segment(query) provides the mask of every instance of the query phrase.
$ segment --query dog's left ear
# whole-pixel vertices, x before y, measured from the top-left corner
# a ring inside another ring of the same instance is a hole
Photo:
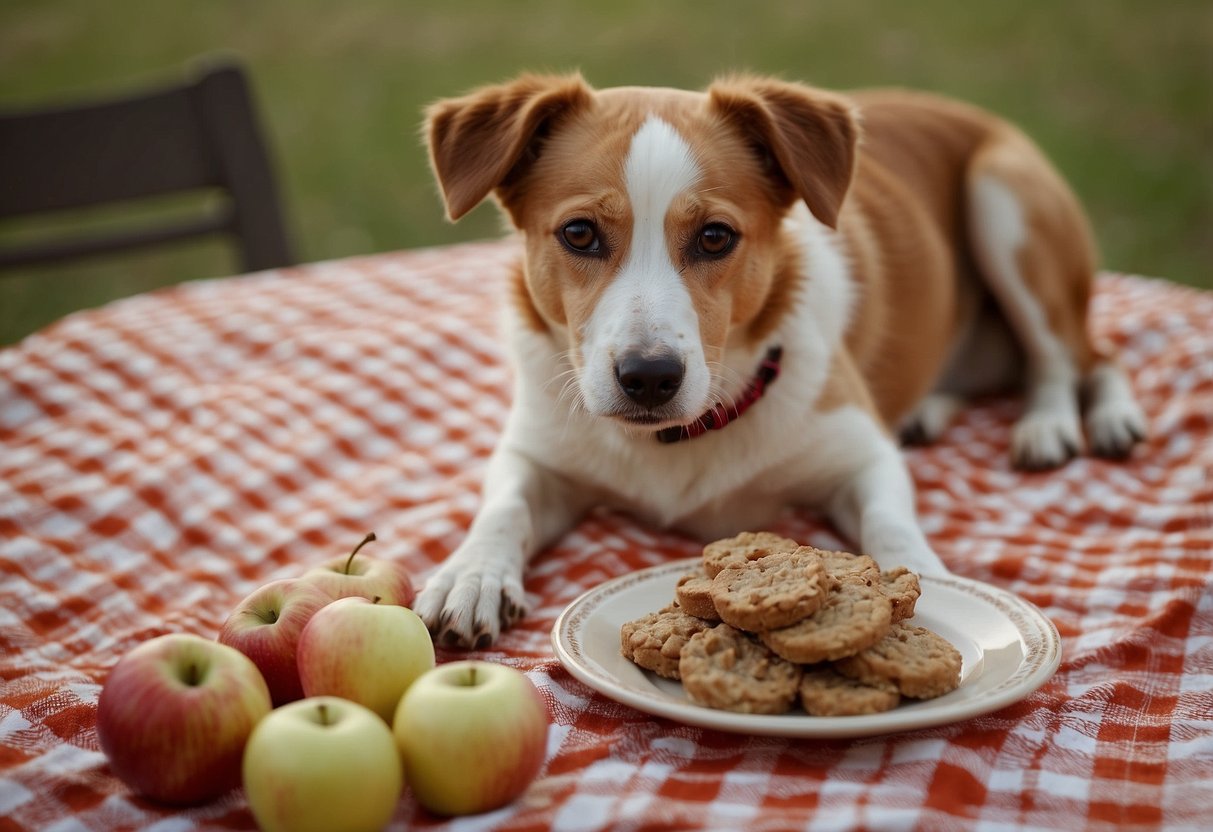
[[[710,104],[722,119],[733,124],[760,152],[774,163],[776,172],[807,205],[817,219],[832,228],[836,227],[838,214],[853,176],[859,130],[854,105],[841,96],[805,86],[767,78],[739,77],[716,82],[708,90]]]

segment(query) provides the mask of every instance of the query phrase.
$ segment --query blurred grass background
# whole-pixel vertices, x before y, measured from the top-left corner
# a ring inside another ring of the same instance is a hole
[[[950,0],[783,0],[759,2],[613,0],[598,5],[541,0],[441,2],[290,0],[120,0],[6,0],[0,7],[0,108],[89,95],[179,77],[192,60],[213,53],[235,53],[249,65],[300,257],[306,261],[496,236],[502,227],[491,208],[483,206],[456,226],[445,223],[418,137],[420,111],[426,102],[522,71],[581,69],[593,85],[648,84],[702,88],[718,73],[744,68],[836,88],[893,84],[943,91],[999,111],[1022,125],[1043,146],[1074,186],[1091,214],[1107,268],[1162,277],[1207,288],[1213,285],[1213,5],[1206,0],[1025,0],[973,3]],[[202,242],[142,255],[0,276],[0,344],[12,342],[70,311],[190,278],[231,274],[236,263],[225,244]],[[0,239],[40,232],[23,223],[0,227]],[[173,204],[152,204],[141,211],[177,210]]]

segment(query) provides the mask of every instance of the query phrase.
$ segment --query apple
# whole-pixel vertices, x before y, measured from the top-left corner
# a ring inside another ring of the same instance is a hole
[[[302,578],[318,586],[335,599],[358,596],[370,599],[378,597],[382,603],[410,606],[416,596],[409,571],[400,562],[375,560],[364,556],[356,560],[359,551],[367,543],[376,540],[375,533],[369,533],[354,549],[350,555],[333,558],[305,572]]]
[[[545,758],[549,720],[548,709],[536,688],[523,673],[509,666],[479,661],[459,661],[440,665],[417,679],[399,701],[392,728],[404,765],[406,779],[418,801],[428,810],[445,816],[484,812],[503,806],[521,794],[539,771]]]
[[[387,824],[395,810],[403,787],[402,765],[390,730],[374,712],[356,703],[334,697],[315,697],[291,703],[274,711],[257,725],[248,741],[243,760],[243,781],[250,810],[262,832],[334,832],[377,832]]]
[[[297,657],[300,677],[305,696],[331,695],[357,702],[379,714],[389,724],[401,696],[417,677],[435,666],[435,652],[428,630],[418,615],[406,607],[380,603],[360,597],[337,599],[316,612],[300,634]]]
[[[265,678],[275,707],[304,697],[296,660],[297,643],[303,628],[315,612],[333,600],[328,594],[314,584],[297,579],[281,579],[264,585],[243,599],[223,624],[218,637],[219,642],[235,648],[251,659]]]
[[[141,795],[166,803],[188,805],[212,799],[239,785],[243,749],[253,727],[272,709],[268,687],[254,663],[237,649],[190,634],[162,635],[140,644],[123,656],[110,672],[100,693],[96,725],[101,747],[117,777]]]

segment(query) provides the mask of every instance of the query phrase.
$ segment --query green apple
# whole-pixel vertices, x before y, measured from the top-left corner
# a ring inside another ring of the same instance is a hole
[[[336,600],[315,612],[301,633],[297,648],[297,664],[304,694],[309,697],[322,695],[337,696],[365,705],[389,723],[402,695],[418,676],[435,666],[435,653],[430,634],[419,616],[405,606],[378,603],[359,596]]]
[[[150,639],[126,653],[109,674],[100,693],[96,724],[100,745],[117,777],[140,794],[161,802],[183,805],[201,803],[225,793],[239,784],[241,756],[252,729],[271,709],[270,692],[255,663],[234,648],[191,634],[169,634]]]
[[[417,800],[428,810],[445,815],[461,815],[488,811],[504,805],[519,796],[539,772],[545,758],[549,720],[548,709],[535,687],[523,673],[509,666],[479,661],[461,661],[440,665],[417,679],[400,700],[392,727],[404,763],[405,775]]]
[[[390,730],[375,713],[356,703],[333,697],[317,697],[297,701],[277,709],[259,723],[248,740],[243,759],[243,780],[249,808],[262,832],[378,832],[388,823],[396,808],[403,786],[402,766]]]

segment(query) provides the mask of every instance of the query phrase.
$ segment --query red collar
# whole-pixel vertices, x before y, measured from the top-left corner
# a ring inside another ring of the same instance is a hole
[[[658,441],[665,444],[691,439],[713,430],[719,430],[739,417],[763,396],[767,387],[779,376],[782,348],[778,346],[771,348],[757,370],[755,376],[738,399],[732,404],[719,403],[698,419],[690,424],[663,429],[655,434]]]

